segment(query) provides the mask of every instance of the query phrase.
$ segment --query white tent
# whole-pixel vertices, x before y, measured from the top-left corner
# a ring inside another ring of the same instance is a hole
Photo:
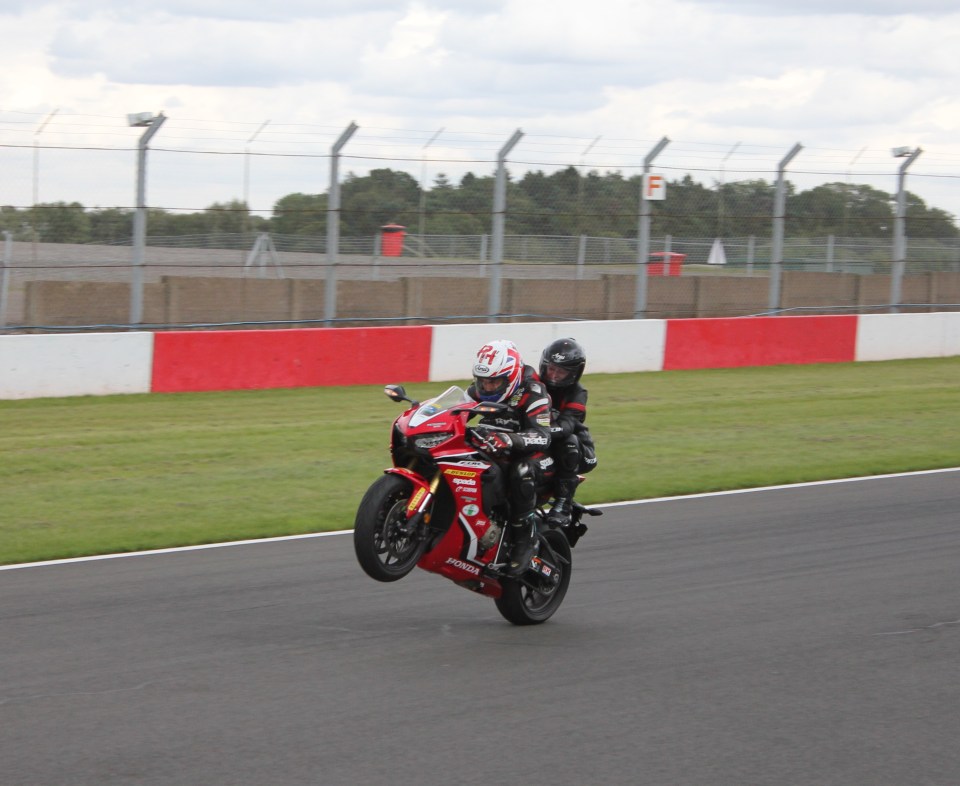
[[[726,265],[726,257],[724,248],[721,240],[718,236],[714,241],[706,264],[715,265]]]

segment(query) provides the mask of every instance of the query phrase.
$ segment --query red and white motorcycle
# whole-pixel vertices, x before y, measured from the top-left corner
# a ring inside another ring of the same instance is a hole
[[[367,491],[360,504],[355,521],[354,542],[356,556],[363,570],[375,580],[390,582],[403,578],[416,567],[444,576],[462,587],[493,598],[504,619],[521,626],[545,622],[558,609],[568,589],[572,568],[571,549],[587,529],[581,520],[584,515],[601,515],[601,511],[574,503],[571,521],[562,527],[548,527],[542,507],[552,496],[549,484],[538,490],[537,529],[538,549],[525,572],[513,578],[504,574],[510,542],[505,541],[510,513],[500,471],[494,459],[468,442],[470,418],[492,413],[504,408],[503,404],[473,401],[462,388],[453,385],[439,395],[421,403],[408,398],[402,386],[386,386],[385,395],[398,402],[408,402],[411,406],[394,421],[390,446],[393,464]]]

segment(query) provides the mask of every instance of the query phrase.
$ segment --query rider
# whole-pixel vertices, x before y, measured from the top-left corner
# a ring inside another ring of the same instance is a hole
[[[544,349],[540,360],[539,375],[552,399],[551,454],[555,462],[555,500],[546,522],[558,526],[565,525],[570,519],[574,495],[578,484],[578,473],[590,472],[597,464],[593,441],[585,424],[588,393],[579,383],[587,360],[581,344],[571,338],[561,338],[551,343]]]
[[[493,457],[502,457],[507,463],[507,491],[511,512],[511,546],[507,574],[518,575],[524,572],[535,554],[537,540],[535,528],[536,489],[554,462],[547,453],[550,442],[550,400],[533,367],[525,364],[515,343],[505,340],[494,340],[479,348],[472,370],[474,381],[467,393],[476,401],[505,403],[506,409],[484,416],[470,434],[474,444]]]

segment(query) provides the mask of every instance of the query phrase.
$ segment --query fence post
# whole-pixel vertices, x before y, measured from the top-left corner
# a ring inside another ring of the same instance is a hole
[[[143,319],[144,273],[147,214],[146,199],[146,156],[148,143],[167,118],[162,112],[155,116],[145,113],[127,116],[129,125],[136,127],[147,127],[138,141],[137,162],[136,209],[134,216],[133,261],[131,284],[130,325],[140,325]]]
[[[835,242],[835,236],[831,233],[827,238],[826,272],[833,272],[834,268]]]
[[[587,236],[581,233],[579,240],[577,263],[577,280],[582,279],[584,270],[586,252]]]
[[[789,163],[803,148],[798,142],[780,163],[778,167],[778,177],[776,187],[773,221],[773,233],[769,277],[769,286],[768,309],[773,312],[779,310],[781,291],[781,278],[783,254],[786,187],[785,180],[785,170]]]
[[[517,129],[498,154],[493,206],[492,227],[492,248],[490,288],[488,302],[488,322],[495,322],[500,312],[501,304],[501,285],[506,205],[506,157],[523,136],[523,131]]]
[[[373,258],[374,278],[379,280],[379,267],[381,259],[382,249],[382,232],[375,232],[373,239]]]
[[[338,174],[340,151],[359,127],[352,121],[331,148],[331,162],[327,217],[327,267],[325,283],[325,304],[324,317],[327,322],[336,319],[337,284],[336,271],[339,243],[340,186]]]
[[[648,284],[647,273],[649,258],[651,207],[646,195],[644,187],[652,162],[667,145],[670,141],[667,137],[663,137],[644,159],[643,179],[641,177],[639,220],[638,233],[637,268],[634,319],[642,319],[646,317]]]
[[[4,239],[4,248],[2,260],[0,260],[0,327],[7,326],[7,309],[9,286],[9,268],[12,262],[12,241],[13,235],[11,231],[3,231]]]
[[[747,275],[752,275],[755,255],[755,236],[752,235],[748,237],[747,250],[746,269]]]
[[[902,298],[902,282],[905,270],[906,254],[906,240],[905,229],[906,207],[905,180],[907,170],[910,166],[923,151],[920,147],[912,151],[902,148],[897,148],[893,150],[894,157],[906,157],[898,172],[898,188],[896,196],[896,212],[894,222],[893,257],[893,263],[891,279],[890,313],[898,313]]]

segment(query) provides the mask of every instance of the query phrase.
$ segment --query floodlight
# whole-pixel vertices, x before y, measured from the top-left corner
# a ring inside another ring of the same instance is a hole
[[[900,146],[892,149],[892,153],[893,157],[909,157],[913,152],[911,148],[907,146]]]
[[[154,114],[150,112],[139,112],[141,113],[128,114],[127,117],[128,125],[132,127],[149,127],[156,118]]]

